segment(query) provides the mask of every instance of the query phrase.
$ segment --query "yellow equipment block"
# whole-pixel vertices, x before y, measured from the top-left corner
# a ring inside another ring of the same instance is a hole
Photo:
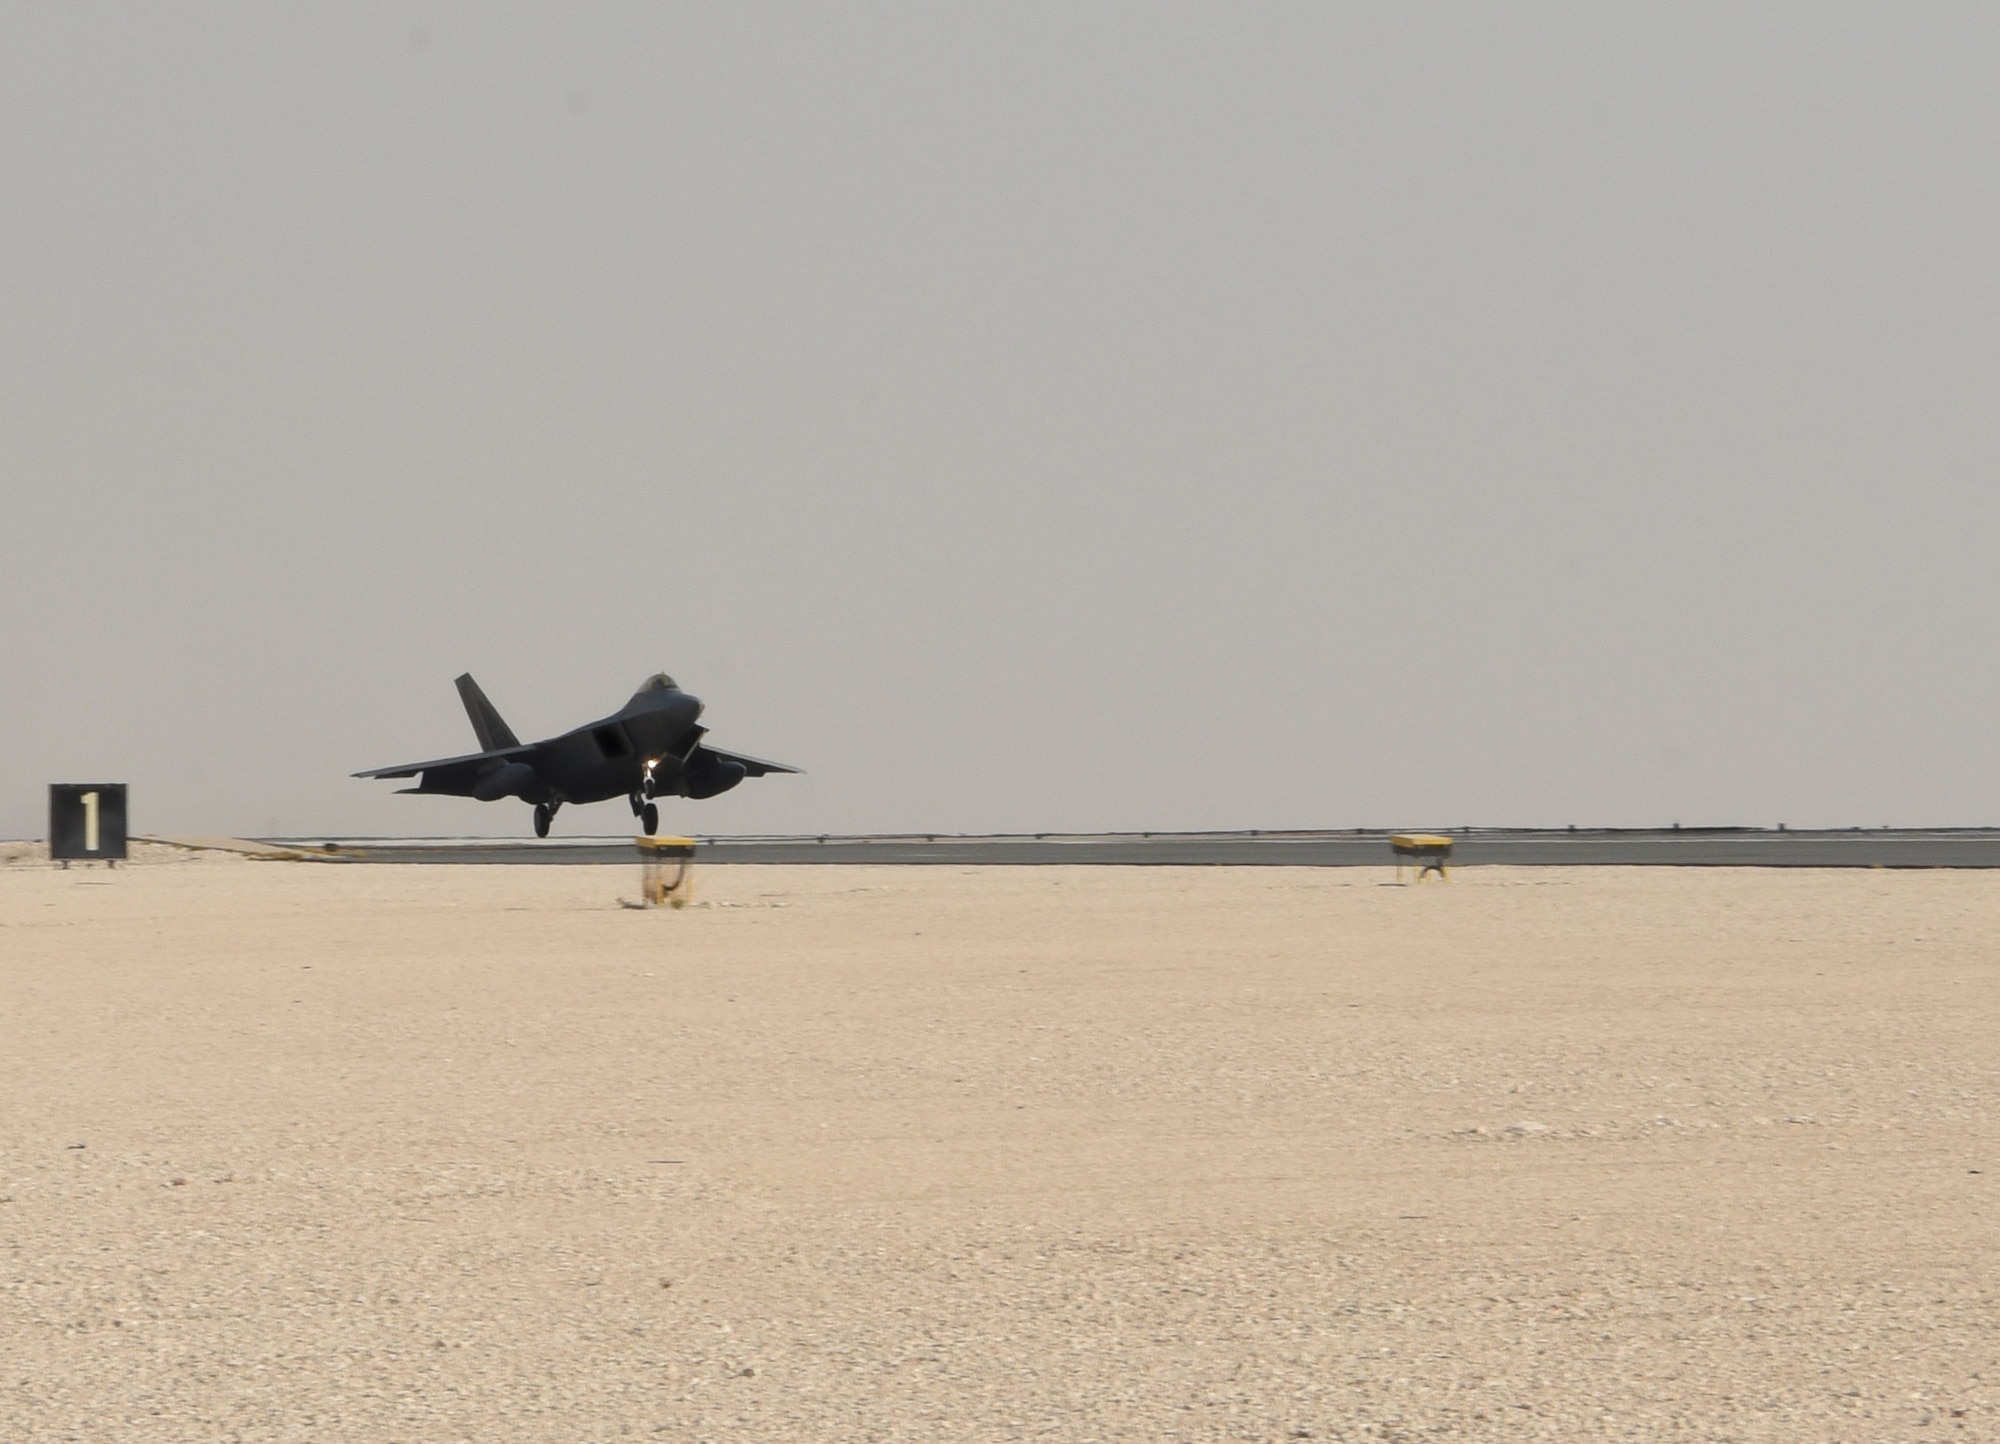
[[[1395,834],[1390,837],[1391,848],[1397,860],[1397,878],[1401,881],[1405,864],[1417,866],[1417,881],[1421,882],[1426,875],[1434,873],[1442,880],[1448,880],[1448,863],[1453,845],[1452,837],[1436,834]]]
[[[641,836],[636,839],[642,863],[641,895],[643,905],[683,908],[692,897],[693,874],[692,866],[696,848],[696,839],[676,836]]]

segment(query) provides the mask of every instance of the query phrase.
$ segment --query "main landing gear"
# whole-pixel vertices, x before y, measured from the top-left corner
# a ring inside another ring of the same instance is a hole
[[[535,835],[539,838],[546,838],[549,834],[553,817],[560,805],[559,801],[545,804],[536,804],[533,813]]]

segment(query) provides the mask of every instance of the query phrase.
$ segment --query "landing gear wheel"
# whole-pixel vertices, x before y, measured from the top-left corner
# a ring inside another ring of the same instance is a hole
[[[642,826],[646,835],[651,836],[656,834],[659,820],[658,807],[649,801],[644,807],[641,813]]]
[[[639,793],[635,792],[628,799],[632,812],[635,817],[641,813],[644,801]]]
[[[546,838],[549,834],[552,818],[551,810],[544,804],[538,804],[534,807],[533,820],[535,833],[538,838]]]

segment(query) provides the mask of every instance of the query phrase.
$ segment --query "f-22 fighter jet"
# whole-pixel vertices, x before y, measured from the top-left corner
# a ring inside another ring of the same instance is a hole
[[[648,679],[618,713],[545,741],[522,745],[468,673],[455,680],[482,751],[472,754],[357,773],[358,778],[420,778],[416,786],[399,791],[469,797],[486,802],[514,796],[532,804],[536,836],[547,837],[553,817],[564,803],[590,803],[625,795],[648,836],[657,832],[659,812],[653,799],[661,793],[702,800],[728,790],[747,778],[800,769],[716,749],[704,744],[706,729],[696,724],[704,705],[662,672]]]

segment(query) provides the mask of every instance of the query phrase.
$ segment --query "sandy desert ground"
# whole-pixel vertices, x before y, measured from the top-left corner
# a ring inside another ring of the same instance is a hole
[[[61,872],[24,860],[0,870],[0,1439],[94,1441],[1543,1439],[2000,1439],[1995,1137],[2000,873],[1467,869],[1446,886],[1392,887],[1388,870],[709,868],[691,910],[631,911],[637,868],[394,867],[217,861]]]

